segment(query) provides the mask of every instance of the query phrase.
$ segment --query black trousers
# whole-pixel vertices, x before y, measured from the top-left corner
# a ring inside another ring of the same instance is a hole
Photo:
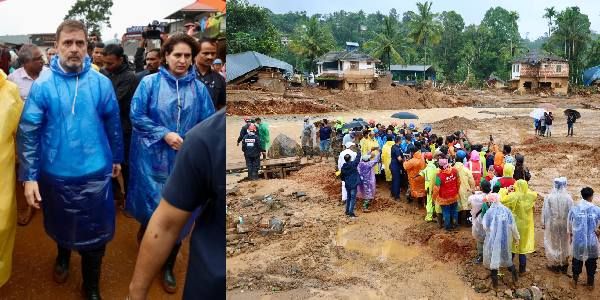
[[[102,260],[106,249],[106,244],[96,249],[78,251],[81,256],[82,275],[84,288],[89,289],[98,288],[100,276]],[[71,255],[72,250],[57,245],[58,251],[57,262],[68,265]]]
[[[258,174],[260,167],[260,156],[256,157],[250,157],[246,156],[245,159],[246,159],[246,163],[248,170],[248,175],[249,179],[253,180],[258,179]]]
[[[594,280],[594,276],[597,268],[597,258],[590,258],[585,261],[585,264],[587,276],[587,283],[589,284],[593,284]],[[572,270],[574,277],[578,277],[582,272],[582,270],[584,262],[580,260],[573,258],[572,261]]]

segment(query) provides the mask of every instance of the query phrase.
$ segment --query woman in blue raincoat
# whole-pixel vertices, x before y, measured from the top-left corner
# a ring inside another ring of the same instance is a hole
[[[130,115],[133,128],[130,155],[130,185],[125,208],[141,223],[138,240],[142,237],[148,223],[161,198],[161,191],[174,166],[175,156],[185,139],[185,135],[192,127],[213,114],[215,110],[206,87],[196,77],[192,65],[193,58],[198,54],[199,47],[195,39],[183,34],[178,34],[169,38],[161,50],[161,65],[158,73],[144,77],[140,83],[132,99]],[[163,286],[168,293],[176,292],[176,285],[173,268],[177,254],[181,245],[181,240],[191,226],[191,221],[173,249],[164,267]]]

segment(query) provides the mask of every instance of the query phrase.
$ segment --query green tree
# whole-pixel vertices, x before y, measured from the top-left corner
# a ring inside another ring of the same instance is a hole
[[[70,19],[75,19],[82,20],[88,29],[88,34],[94,33],[100,37],[101,26],[104,25],[111,27],[110,21],[111,11],[113,4],[113,0],[78,0],[70,9],[64,18],[65,20]]]
[[[297,55],[301,57],[303,69],[316,70],[315,59],[333,49],[335,44],[333,36],[330,29],[319,21],[316,16],[312,16],[308,21],[297,28],[290,45],[292,51]]]
[[[555,14],[557,13],[554,7],[548,7],[550,8],[545,8],[545,13],[543,16],[544,18],[548,19],[548,36],[549,38],[552,33],[553,18],[557,15]]]
[[[521,48],[521,38],[518,31],[518,26],[517,22],[519,17],[517,13],[513,11],[509,11],[501,7],[497,7],[488,9],[481,23],[479,30],[481,40],[484,44],[482,45],[480,55],[476,66],[479,80],[486,78],[492,73],[504,79],[508,79],[510,72],[510,65],[513,58],[518,55]]]
[[[423,3],[417,3],[418,13],[409,14],[408,26],[410,30],[409,37],[418,45],[422,48],[423,58],[423,63],[427,65],[427,50],[428,46],[432,46],[438,44],[441,39],[442,26],[437,17],[438,14],[431,12],[431,5],[433,4],[427,1]]]
[[[272,13],[267,9],[254,5],[250,5],[247,0],[229,0],[227,3],[228,16],[227,23],[227,53],[236,53],[248,51],[256,51],[268,55],[275,55],[280,51],[281,43],[280,35],[275,26],[271,23],[270,16]]]
[[[401,54],[401,50],[405,44],[403,38],[399,35],[398,28],[398,22],[391,16],[384,16],[383,21],[383,27],[382,31],[376,34],[374,39],[365,44],[365,48],[369,50],[371,55],[376,58],[381,59],[383,63],[387,65],[388,71],[392,63],[402,64],[406,63]]]
[[[438,46],[434,50],[435,56],[441,69],[445,72],[446,77],[449,81],[454,82],[458,80],[456,75],[459,62],[461,57],[460,52],[464,45],[463,31],[465,24],[461,15],[453,11],[443,12],[440,17],[442,22],[443,30],[442,38]]]
[[[590,21],[587,15],[581,13],[579,7],[569,7],[556,15],[556,28],[553,32],[548,43],[543,47],[547,50],[554,53],[558,53],[569,61],[570,82],[575,84],[579,83],[580,76],[586,63],[588,48],[591,41]]]

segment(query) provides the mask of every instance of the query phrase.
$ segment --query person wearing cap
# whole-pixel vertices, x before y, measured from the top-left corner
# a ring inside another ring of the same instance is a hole
[[[363,212],[369,212],[369,206],[371,202],[375,197],[376,187],[375,173],[374,172],[373,166],[379,162],[379,155],[378,151],[374,151],[369,154],[363,155],[361,156],[361,160],[358,165],[358,172],[361,179],[361,184],[358,185],[357,194],[357,198],[363,199]]]
[[[354,160],[357,154],[357,152],[356,152],[352,149],[356,144],[352,142],[347,142],[343,145],[345,146],[345,150],[343,150],[340,154],[338,158],[338,162],[337,169],[341,170],[343,165],[345,162],[344,158],[346,154],[350,155],[352,161],[353,160]],[[345,183],[342,179],[342,203],[345,203],[348,197],[347,191],[346,190]]]
[[[251,180],[259,180],[258,173],[260,169],[260,157],[262,152],[263,154],[265,150],[262,148],[261,139],[257,134],[257,128],[253,123],[248,126],[247,134],[243,137],[242,142],[242,149],[245,158],[248,171],[248,178]]]
[[[544,246],[546,257],[548,261],[548,268],[553,272],[566,274],[568,270],[570,253],[569,242],[569,237],[567,227],[569,211],[573,205],[573,200],[567,189],[567,177],[554,178],[554,185],[551,191],[544,199],[541,217],[542,227],[544,230]]]
[[[447,158],[440,158],[438,162],[441,169],[436,176],[436,180],[433,192],[433,198],[435,202],[441,206],[442,210],[444,225],[445,230],[449,231],[457,226],[458,218],[458,214],[457,203],[459,198],[460,180],[457,170],[450,165]]]
[[[243,117],[243,120],[245,124],[241,127],[239,135],[237,141],[237,146],[239,146],[242,141],[244,137],[247,133],[248,128],[252,123],[252,119],[249,117]]]
[[[476,187],[478,187],[481,181],[483,174],[484,167],[481,162],[480,159],[481,157],[478,151],[474,150],[472,150],[470,154],[470,159],[465,165],[466,168],[470,171],[471,171],[475,184]]]
[[[212,67],[213,71],[218,73],[219,74],[223,77],[225,78],[225,76],[223,72],[222,74],[223,64],[223,63],[221,59],[218,58],[214,60]]]
[[[466,151],[459,149],[456,153],[456,161],[454,167],[457,171],[460,181],[458,206],[459,214],[458,220],[460,225],[466,226],[470,226],[470,222],[468,221],[468,217],[470,208],[469,197],[475,189],[475,182],[471,171],[464,166],[463,162],[466,157]]]
[[[226,105],[226,83],[224,77],[219,74],[218,71],[214,71],[212,67],[217,55],[217,43],[215,39],[204,37],[198,41],[200,47],[198,53],[195,58],[195,63],[196,77],[205,85],[208,90],[214,105],[217,110]]]
[[[426,196],[425,191],[425,187],[424,178],[419,175],[420,171],[425,168],[425,163],[422,157],[420,149],[420,142],[416,141],[415,145],[411,145],[408,147],[408,151],[411,155],[411,157],[408,161],[404,162],[403,166],[407,173],[410,189],[410,196],[408,202],[412,202],[412,200],[416,200],[423,203],[423,198]]]
[[[442,226],[441,207],[433,203],[433,188],[435,184],[435,179],[438,172],[438,169],[433,158],[433,154],[430,152],[424,153],[424,158],[426,162],[426,167],[418,174],[424,178],[424,183],[426,195],[427,196],[426,211],[425,221],[429,222],[433,220],[433,215],[434,211],[439,216],[438,219],[440,227]]]

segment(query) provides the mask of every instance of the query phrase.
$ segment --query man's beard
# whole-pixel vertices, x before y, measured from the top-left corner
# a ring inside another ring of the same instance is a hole
[[[64,69],[69,72],[77,72],[81,70],[83,66],[83,60],[77,63],[71,63],[67,60],[63,60],[63,59],[59,57],[59,62]]]

